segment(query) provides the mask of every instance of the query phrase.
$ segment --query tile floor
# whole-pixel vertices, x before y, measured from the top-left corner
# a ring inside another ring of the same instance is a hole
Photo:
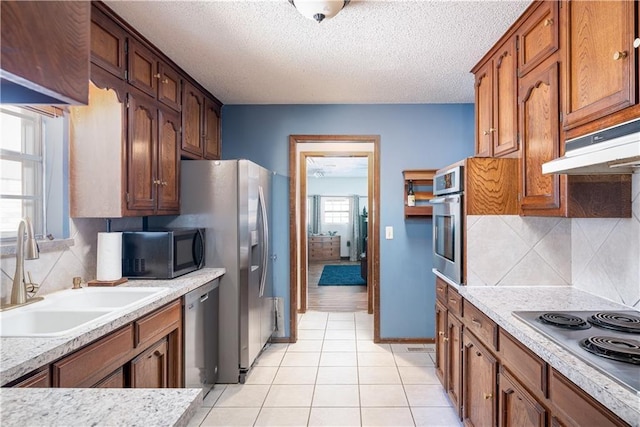
[[[260,355],[249,374],[245,384],[217,385],[206,397],[202,407],[190,422],[192,426],[461,426],[435,374],[433,345],[419,344],[376,344],[372,343],[373,317],[363,312],[345,313],[308,312],[300,316],[298,341],[294,344],[272,344]]]

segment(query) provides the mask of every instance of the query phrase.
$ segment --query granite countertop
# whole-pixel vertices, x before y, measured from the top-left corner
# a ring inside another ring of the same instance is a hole
[[[72,425],[185,426],[200,406],[203,398],[201,389],[121,389],[1,388],[0,393],[0,408],[2,423],[8,425],[36,425],[67,426]],[[0,338],[0,385],[4,385],[79,348],[140,317],[223,275],[225,268],[207,268],[170,280],[131,280],[121,286],[167,288],[153,298],[117,312],[112,316],[88,324],[73,334],[51,338]]]
[[[40,426],[186,426],[202,403],[202,389],[86,389],[34,388],[8,389],[0,389],[0,403],[2,424],[8,426],[29,425]]]
[[[131,280],[119,286],[136,287],[157,287],[168,288],[151,299],[132,306],[125,310],[119,310],[110,315],[89,323],[73,333],[64,336],[45,338],[6,337],[0,338],[0,387],[34,370],[50,363],[79,348],[97,339],[174,300],[212,280],[221,276],[225,273],[225,268],[205,268],[180,277],[169,280]]]
[[[622,386],[550,340],[512,315],[512,311],[559,311],[604,310],[633,310],[633,308],[616,303],[568,286],[459,286],[434,271],[434,273],[450,284],[467,300],[482,311],[502,328],[525,345],[547,363],[621,418],[633,426],[640,426],[640,395]]]

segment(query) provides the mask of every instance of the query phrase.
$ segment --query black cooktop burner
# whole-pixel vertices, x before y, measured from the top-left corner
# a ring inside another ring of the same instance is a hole
[[[577,330],[587,329],[590,328],[590,325],[580,317],[573,315],[565,313],[557,312],[548,312],[540,315],[539,320],[544,323],[566,329]]]
[[[640,317],[631,314],[612,312],[598,312],[587,318],[588,322],[595,326],[612,330],[636,334],[640,334]]]
[[[599,356],[623,362],[640,365],[640,341],[631,339],[611,337],[601,336],[593,336],[580,341],[580,346],[590,352]]]

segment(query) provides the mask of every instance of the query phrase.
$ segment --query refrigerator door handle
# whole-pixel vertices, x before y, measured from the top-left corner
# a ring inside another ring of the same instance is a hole
[[[258,187],[259,197],[259,202],[263,219],[262,223],[263,227],[262,240],[262,265],[259,296],[263,298],[266,283],[268,263],[268,253],[269,237],[268,220],[265,199],[262,185]]]

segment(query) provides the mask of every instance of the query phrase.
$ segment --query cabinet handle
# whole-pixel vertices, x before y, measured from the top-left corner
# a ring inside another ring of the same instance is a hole
[[[163,186],[167,186],[168,183],[166,181],[162,181],[161,184]]]
[[[491,128],[490,127],[489,132],[492,133],[496,132],[497,129],[493,128]]]
[[[481,322],[477,320],[474,318],[471,319],[472,324],[473,324],[479,327],[483,327],[482,326]]]
[[[159,73],[158,73],[153,76],[153,77],[157,79],[160,79],[161,78],[161,74]]]
[[[490,132],[489,130],[485,130],[484,132],[483,130],[483,135],[487,136],[488,134],[489,136]]]
[[[483,398],[486,400],[492,399],[493,396],[492,393],[483,393]]]
[[[457,304],[457,300],[452,298],[450,298],[449,301],[450,303]]]
[[[626,58],[628,56],[628,52],[626,51],[618,51],[614,53],[613,58],[614,60],[618,60]]]
[[[635,48],[639,48],[640,46],[640,37],[638,38],[636,38],[633,43],[633,47]]]
[[[543,23],[544,26],[547,27],[553,24],[553,19],[548,18],[544,20]]]
[[[444,332],[443,331],[439,331],[438,334],[439,336],[443,336],[444,334]]]
[[[479,357],[481,357],[482,354],[480,352],[476,352],[476,356]]]
[[[162,78],[161,83],[165,84],[169,83],[169,81],[166,77],[165,79],[163,79]]]
[[[448,342],[449,340],[449,338],[448,337],[444,337],[443,340],[444,342]]]

